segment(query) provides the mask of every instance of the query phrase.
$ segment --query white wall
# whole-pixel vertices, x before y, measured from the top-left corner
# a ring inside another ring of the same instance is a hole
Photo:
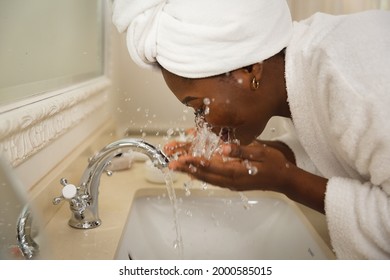
[[[136,65],[131,59],[126,46],[125,34],[119,34],[113,25],[112,27],[111,42],[112,51],[111,55],[112,59],[112,63],[111,67],[113,84],[111,93],[114,100],[114,105],[113,112],[118,128],[119,135],[123,135],[127,129],[135,133],[149,133],[157,131],[162,131],[161,136],[170,128],[187,128],[193,126],[193,111],[179,102],[166,85],[160,72],[142,69]]]

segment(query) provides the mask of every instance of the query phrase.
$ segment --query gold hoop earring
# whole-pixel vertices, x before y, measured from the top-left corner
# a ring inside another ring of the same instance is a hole
[[[253,77],[252,81],[251,82],[251,88],[252,90],[256,90],[258,89],[260,85],[260,81],[258,81],[257,82],[256,77]]]

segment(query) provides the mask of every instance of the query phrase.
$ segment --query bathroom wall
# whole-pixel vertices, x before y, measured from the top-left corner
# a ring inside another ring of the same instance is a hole
[[[127,130],[140,134],[145,133],[153,133],[157,130],[161,130],[164,134],[169,128],[180,128],[193,126],[193,118],[192,109],[185,109],[183,105],[177,100],[167,87],[159,72],[141,69],[132,62],[127,50],[125,34],[119,34],[116,29],[112,25],[112,53],[113,87],[112,98],[114,98],[114,106],[113,111],[118,127],[118,131],[121,135]],[[364,10],[375,8],[390,8],[390,0],[288,0],[292,13],[293,19],[297,20],[305,18],[315,12],[320,11],[335,14],[349,13]],[[279,118],[274,118],[267,129],[263,136],[267,138],[283,132],[283,119]]]
[[[117,132],[122,135],[128,130],[135,134],[152,133],[150,132],[161,131],[164,135],[169,128],[183,128],[193,126],[193,111],[182,105],[170,91],[166,85],[159,71],[152,71],[139,68],[131,59],[126,46],[126,34],[120,34],[112,24],[111,40],[112,54],[111,52],[112,62],[111,68],[113,85],[112,92],[112,96],[114,100],[113,112],[118,126]]]

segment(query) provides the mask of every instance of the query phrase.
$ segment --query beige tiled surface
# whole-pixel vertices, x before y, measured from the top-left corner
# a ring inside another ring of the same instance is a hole
[[[86,167],[88,158],[105,145],[117,139],[110,129],[106,127],[96,133],[96,139],[78,149],[58,167],[54,168],[52,174],[48,174],[36,187],[32,194],[39,213],[43,218],[45,235],[49,240],[50,255],[46,258],[55,259],[74,259],[105,260],[114,259],[117,246],[120,240],[135,192],[142,188],[166,188],[165,184],[156,184],[146,181],[143,163],[135,162],[129,170],[115,172],[109,177],[103,174],[101,179],[99,199],[99,213],[103,224],[97,228],[88,230],[72,229],[67,223],[70,216],[70,210],[67,202],[63,202],[59,205],[55,206],[51,204],[52,199],[60,194],[61,187],[59,181],[61,177],[67,177],[68,181],[74,184],[78,184],[82,173]],[[299,206],[302,211],[310,222],[312,227],[325,242],[324,245],[329,245],[329,237],[324,216],[303,206]],[[183,189],[183,183],[189,180],[185,174],[178,174],[177,180],[174,184],[174,188]],[[157,146],[164,143],[160,137],[148,137],[147,141]]]

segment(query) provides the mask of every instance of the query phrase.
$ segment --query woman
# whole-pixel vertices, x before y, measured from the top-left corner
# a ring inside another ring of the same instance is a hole
[[[195,109],[196,114],[201,114],[214,131],[238,139],[240,144],[223,144],[222,154],[206,159],[184,153],[176,160],[170,162],[170,168],[190,174],[194,177],[209,183],[239,191],[250,190],[269,190],[281,192],[294,200],[326,214],[332,246],[339,259],[390,259],[390,123],[390,52],[390,12],[372,11],[346,16],[315,15],[305,21],[292,23],[287,4],[282,0],[211,1],[171,0],[132,1],[118,0],[114,4],[113,21],[120,32],[127,31],[127,45],[133,60],[141,66],[161,69],[163,77],[171,90],[182,103]],[[272,116],[281,116],[292,120],[294,130],[277,140],[267,142],[256,140]],[[173,143],[166,152],[172,154],[183,149]],[[257,172],[248,172],[248,165],[256,167]]]

